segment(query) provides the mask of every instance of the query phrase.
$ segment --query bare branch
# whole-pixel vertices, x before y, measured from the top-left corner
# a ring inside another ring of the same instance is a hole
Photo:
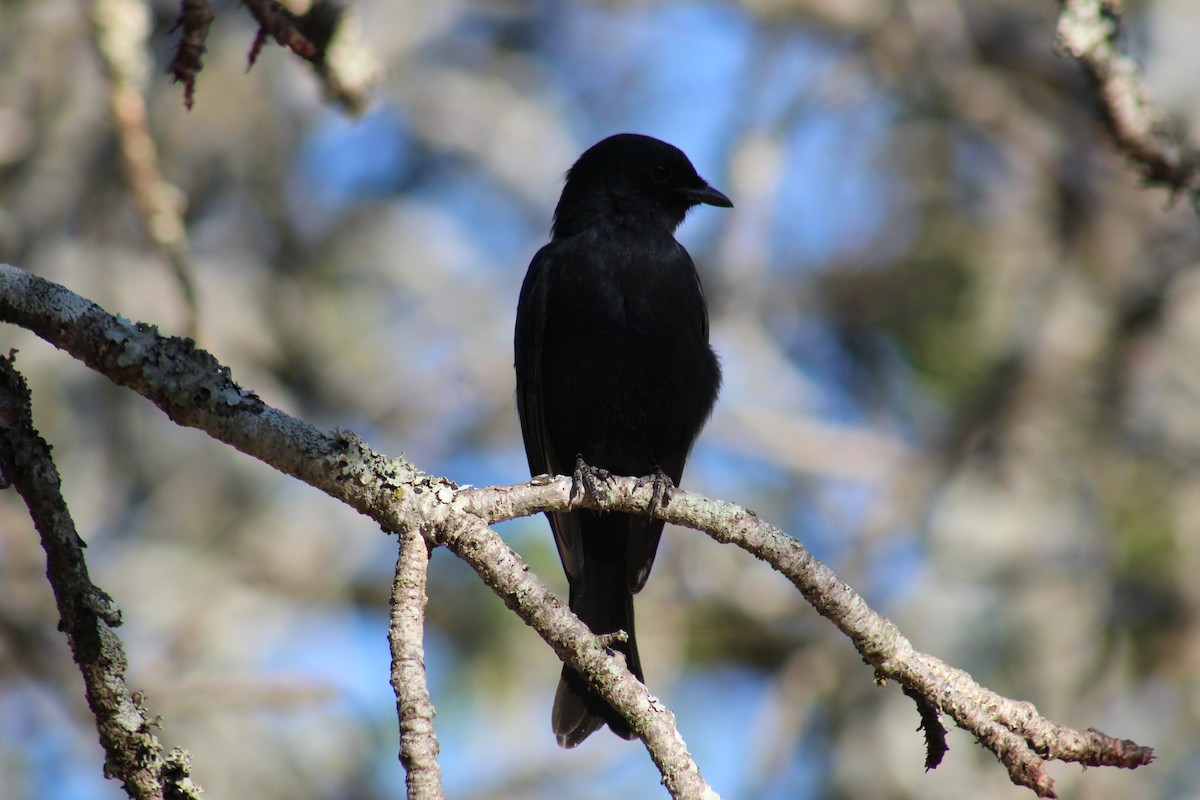
[[[275,0],[242,0],[260,26],[248,58],[249,66],[253,66],[268,37],[312,64],[327,95],[353,114],[361,111],[366,103],[366,83],[353,81],[331,65],[329,55],[330,45],[340,28],[344,14],[344,8],[332,0],[315,0],[305,14],[294,14]]]
[[[349,47],[344,30],[344,6],[332,0],[314,0],[304,14],[296,14],[275,0],[242,0],[259,26],[248,54],[248,68],[253,67],[267,41],[272,40],[311,64],[327,97],[352,114],[361,112],[366,107],[368,90],[376,79],[376,66],[357,42]],[[172,31],[181,30],[175,53],[167,69],[176,82],[184,83],[184,106],[190,110],[193,104],[196,80],[203,67],[203,56],[214,15],[207,0],[181,0],[179,13]]]
[[[62,287],[5,264],[0,264],[0,319],[25,327],[120,385],[128,387],[151,400],[178,425],[200,429],[235,448],[379,518],[388,530],[401,530],[401,517],[389,511],[388,499],[349,480],[349,439],[325,432],[269,406],[231,381],[229,369],[188,339],[161,336],[153,326],[114,317],[95,304]],[[387,486],[393,489],[431,480],[404,459],[391,460],[370,453],[370,469],[377,477],[388,473]]]
[[[423,643],[427,574],[430,551],[420,530],[412,529],[402,533],[391,598],[389,636],[392,658],[391,681],[396,696],[400,733],[400,760],[406,769],[407,800],[440,800],[444,797],[438,756],[440,748],[433,724],[435,710],[429,695]]]
[[[1116,0],[1063,0],[1057,28],[1059,46],[1078,61],[1096,88],[1104,120],[1117,146],[1140,170],[1148,183],[1163,186],[1185,195],[1200,210],[1200,154],[1178,136],[1170,135],[1143,90],[1137,65],[1118,48],[1120,2]]]
[[[615,655],[545,586],[514,551],[475,514],[474,489],[446,494],[446,507],[458,513],[449,514],[438,540],[470,565],[482,579],[527,624],[535,629],[562,661],[584,676],[606,701],[629,720],[633,729],[642,739],[671,796],[679,800],[718,800],[719,795],[707,785],[676,727],[674,714],[628,671],[622,658]],[[570,481],[566,479],[565,485],[569,493]]]
[[[461,489],[449,480],[428,477],[403,459],[390,460],[371,451],[361,439],[350,433],[326,434],[267,405],[232,382],[227,369],[190,342],[160,337],[152,328],[115,318],[64,288],[0,264],[0,319],[22,325],[116,381],[150,398],[177,423],[195,427],[343,501],[376,520],[387,530],[422,530],[434,544],[443,544],[469,563],[487,584],[569,664],[627,719],[643,739],[674,797],[715,797],[688,754],[671,715],[533,573],[488,525],[495,522],[542,511],[565,511],[579,506],[646,514],[653,500],[653,487],[639,478],[615,478],[608,492],[571,500],[571,479],[542,477],[530,483],[482,489]],[[665,520],[706,532],[719,542],[734,544],[770,564],[793,583],[810,604],[848,636],[879,679],[891,678],[977,736],[1005,765],[1013,781],[1047,798],[1055,795],[1042,761],[1043,757],[1094,766],[1137,767],[1151,762],[1152,750],[1094,731],[1076,732],[1041,718],[1031,704],[1005,698],[978,685],[969,675],[915,649],[903,635],[797,541],[740,506],[675,489],[655,513]]]
[[[183,213],[185,202],[183,193],[165,179],[160,168],[157,147],[150,131],[142,92],[148,76],[147,39],[150,31],[149,10],[140,0],[95,0],[91,14],[97,48],[107,71],[110,109],[119,144],[125,177],[147,234],[170,266],[187,311],[187,333],[197,337],[198,321],[198,303],[193,280]],[[190,103],[190,82],[185,90],[186,102]],[[182,52],[188,34],[179,46]]]
[[[761,559],[790,580],[817,611],[835,624],[851,641],[879,678],[896,680],[911,694],[942,710],[976,736],[1006,767],[1014,783],[1028,787],[1041,797],[1054,797],[1053,782],[1044,770],[1043,757],[1085,765],[1133,768],[1151,763],[1153,751],[1127,740],[1118,740],[1093,729],[1081,733],[1041,718],[1030,703],[1005,698],[979,685],[966,673],[916,649],[891,622],[870,608],[864,599],[792,537],[738,505],[676,489],[656,515],[672,523],[703,531],[719,542],[734,544]],[[569,477],[513,486],[462,490],[463,498],[471,509],[490,523],[539,511],[563,511],[572,508]],[[575,505],[617,511],[646,514],[653,497],[652,489],[636,478],[616,478],[602,498],[587,495]]]
[[[421,529],[437,544],[443,544],[469,563],[493,591],[546,641],[564,661],[590,680],[604,698],[627,717],[644,741],[674,798],[713,800],[718,797],[705,782],[674,725],[674,717],[568,609],[486,523],[468,509],[455,483],[423,474],[404,458],[390,459],[373,452],[357,435],[349,432],[325,433],[268,405],[233,382],[227,369],[189,340],[160,336],[152,326],[128,323],[58,285],[0,263],[0,320],[20,324],[120,384],[150,399],[176,423],[197,429],[321,490],[378,521],[385,530],[406,532]]]
[[[180,12],[172,29],[181,31],[175,54],[167,69],[175,82],[184,83],[184,105],[189,111],[193,107],[196,77],[203,68],[203,56],[205,52],[209,29],[215,17],[207,0],[182,0]]]
[[[201,789],[190,780],[189,753],[178,748],[165,755],[138,697],[129,691],[125,678],[127,660],[121,641],[112,629],[121,624],[121,613],[109,595],[91,582],[83,555],[83,545],[60,491],[61,483],[49,446],[33,428],[29,389],[10,358],[0,358],[0,470],[5,485],[11,484],[25,501],[39,534],[47,557],[47,577],[52,587],[61,620],[60,624],[84,680],[87,700],[97,723],[100,741],[106,753],[105,775],[119,779],[128,795],[139,800],[182,800],[199,797]]]

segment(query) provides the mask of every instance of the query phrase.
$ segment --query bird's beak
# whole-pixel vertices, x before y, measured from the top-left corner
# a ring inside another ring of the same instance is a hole
[[[699,187],[689,187],[681,190],[681,193],[694,203],[715,206],[732,208],[733,204],[725,194],[706,184],[703,184]]]

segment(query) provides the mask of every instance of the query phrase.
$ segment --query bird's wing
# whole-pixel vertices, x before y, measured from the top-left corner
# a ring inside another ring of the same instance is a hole
[[[543,377],[549,272],[553,266],[552,244],[537,252],[531,263],[522,287],[517,312],[515,340],[515,361],[517,405],[527,457],[532,475],[570,473],[575,465],[562,463],[549,439],[544,403],[545,385]],[[568,577],[576,581],[582,574],[581,530],[574,514],[547,514],[550,521],[561,560]]]
[[[550,470],[550,455],[546,447],[544,410],[542,401],[543,389],[542,366],[543,340],[546,317],[546,297],[547,273],[551,259],[544,248],[535,255],[529,267],[522,287],[518,305],[515,330],[515,362],[517,405],[527,457],[532,475],[544,474]]]

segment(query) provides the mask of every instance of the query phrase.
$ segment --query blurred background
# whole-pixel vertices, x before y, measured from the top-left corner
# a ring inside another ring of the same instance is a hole
[[[324,99],[309,66],[273,44],[245,71],[256,24],[235,2],[219,1],[192,112],[164,71],[176,43],[174,2],[0,2],[0,257],[169,334],[192,334],[267,402],[320,426],[353,428],[375,447],[464,484],[508,484],[528,477],[513,400],[511,333],[519,287],[531,255],[545,242],[564,170],[592,142],[617,131],[645,132],[679,145],[736,209],[699,208],[678,233],[703,273],[726,382],[715,414],[691,456],[684,487],[747,505],[795,535],[924,649],[1072,728],[1094,727],[1157,748],[1156,764],[1132,773],[1050,764],[1062,798],[1200,798],[1200,235],[1194,211],[1142,182],[1111,146],[1077,65],[1054,51],[1055,4],[1046,0],[729,2],[351,1],[338,47],[347,76],[374,83],[368,110],[355,119]],[[385,626],[396,541],[329,498],[166,418],[152,406],[19,329],[1,328],[0,349],[18,348],[41,432],[52,443],[95,579],[123,607],[132,687],[144,691],[166,742],[193,752],[196,779],[212,798],[397,798],[404,792]],[[725,798],[1030,798],[971,737],[953,729],[944,765],[926,774],[916,711],[895,685],[879,688],[848,642],[761,563],[690,531],[669,530],[637,615],[649,687],[669,704],[705,775]],[[426,650],[447,791],[452,798],[665,798],[644,748],[600,732],[574,752],[556,748],[548,717],[559,666],[551,652],[449,553],[433,555]],[[36,535],[18,496],[0,492],[0,798],[117,799],[57,619]],[[1200,138],[1200,7],[1185,0],[1126,3],[1125,40],[1171,124]],[[195,284],[195,312],[137,211],[113,122],[114,59],[102,60],[96,30],[119,33],[126,88],[143,97],[163,176],[158,201],[182,212],[189,244],[174,253]],[[499,531],[557,591],[566,588],[544,519],[505,523]]]

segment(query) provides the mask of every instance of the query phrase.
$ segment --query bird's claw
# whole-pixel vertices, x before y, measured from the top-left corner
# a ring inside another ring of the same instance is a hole
[[[648,509],[648,514],[651,518],[655,517],[661,508],[665,508],[669,505],[672,491],[676,488],[671,478],[659,467],[655,464],[655,472],[638,479],[638,488],[650,484],[653,492]]]
[[[597,500],[607,495],[612,479],[612,474],[606,469],[591,466],[584,461],[583,456],[578,454],[575,469],[572,476],[572,485],[569,497],[569,501],[572,508],[576,507],[587,495]]]

